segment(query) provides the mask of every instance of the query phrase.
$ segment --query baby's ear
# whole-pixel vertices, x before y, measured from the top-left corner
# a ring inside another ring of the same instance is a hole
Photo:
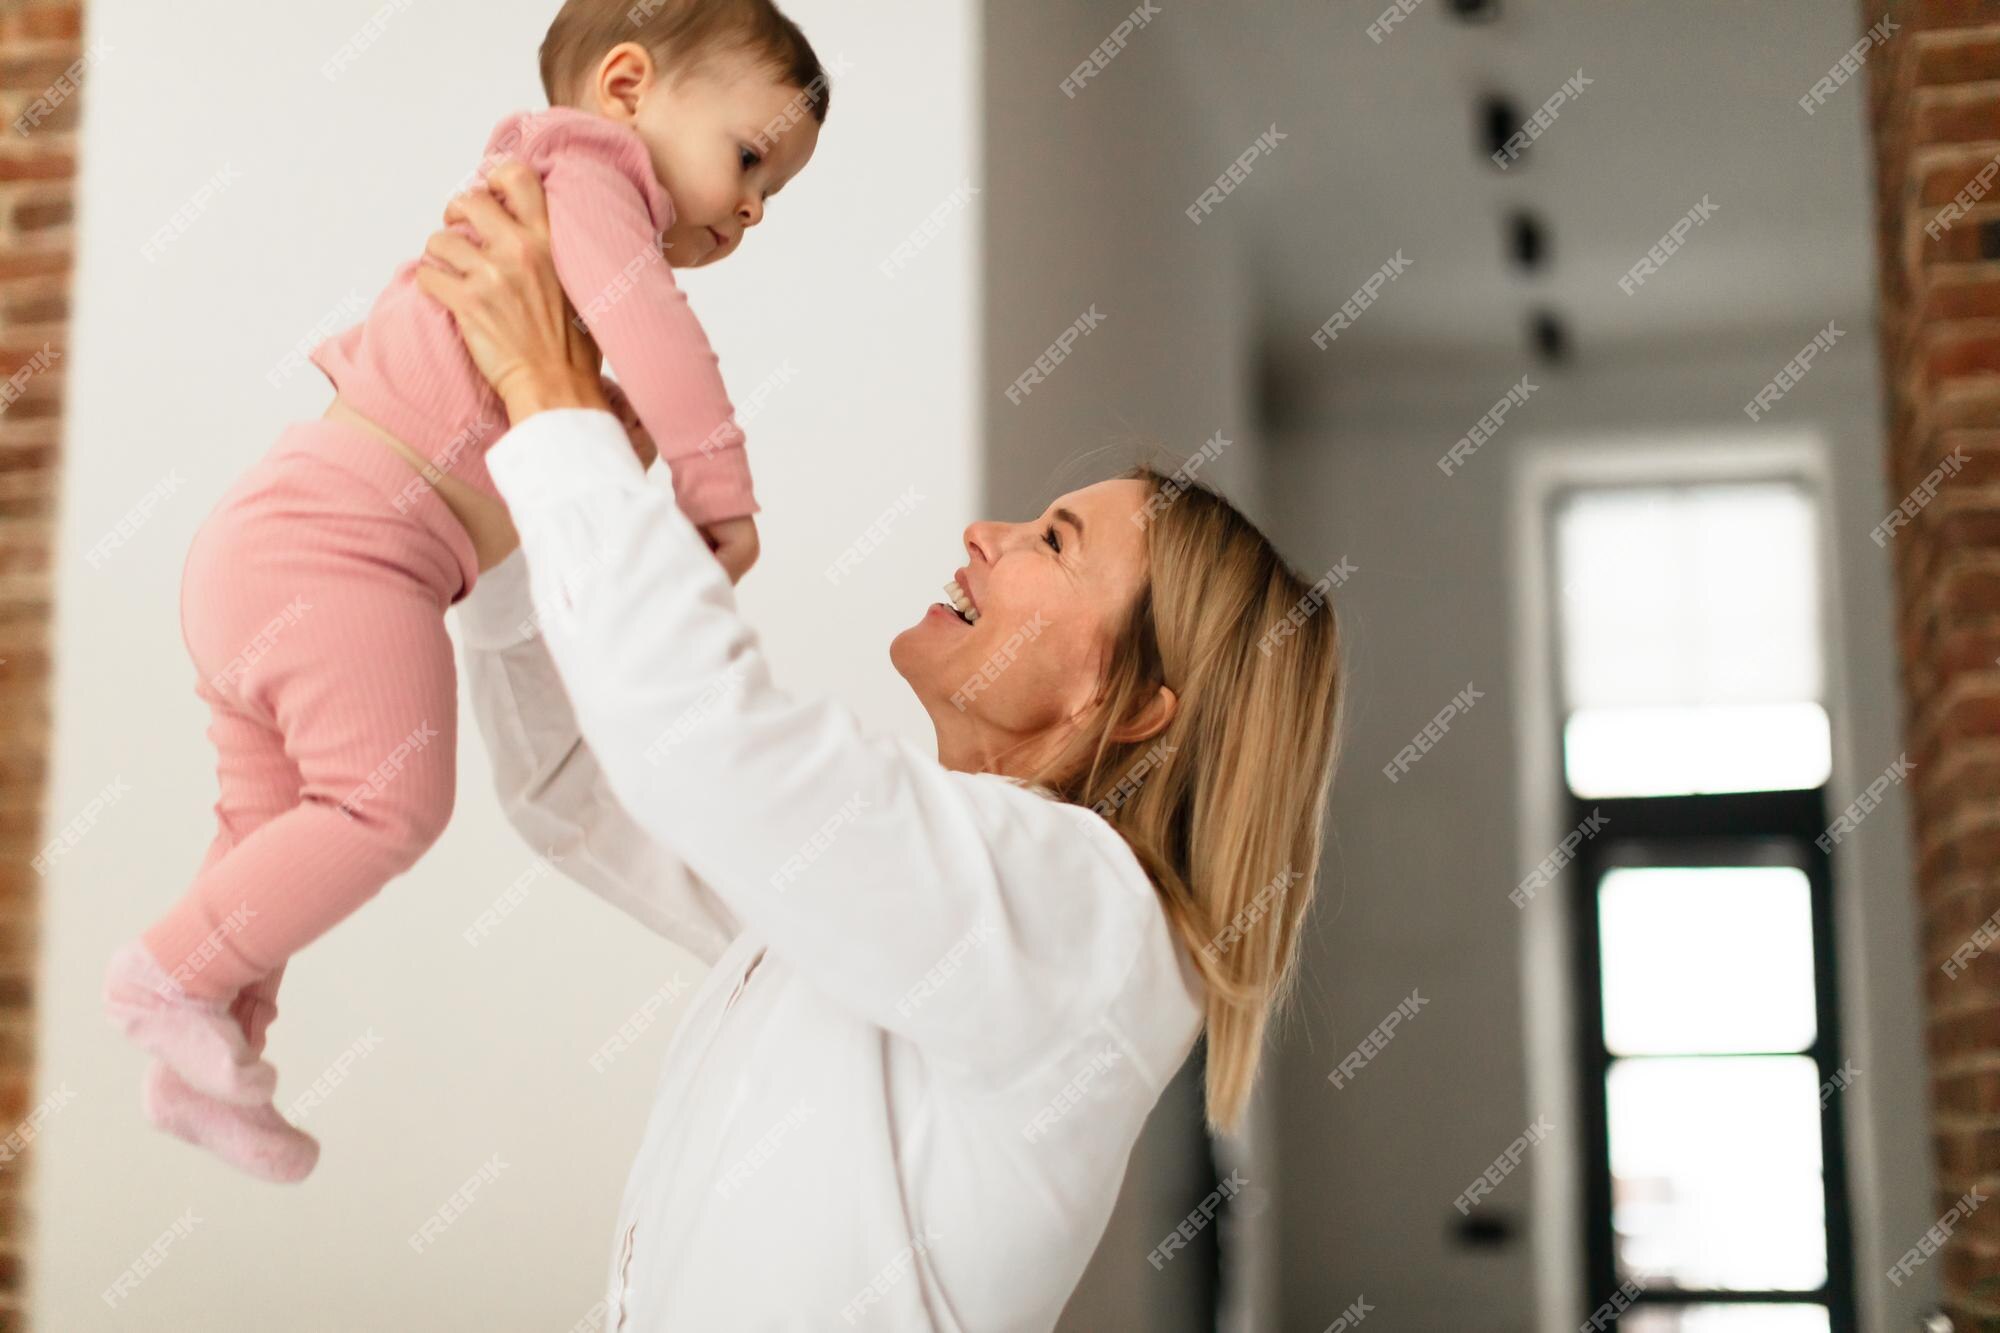
[[[606,53],[598,63],[585,99],[588,108],[610,119],[621,122],[629,122],[636,117],[640,100],[656,81],[659,71],[651,52],[637,42],[622,42]]]

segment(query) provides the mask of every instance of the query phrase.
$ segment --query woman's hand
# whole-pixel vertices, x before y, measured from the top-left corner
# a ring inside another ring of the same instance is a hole
[[[550,229],[541,182],[532,170],[515,160],[496,166],[485,182],[456,197],[445,211],[446,229],[433,233],[416,276],[417,285],[452,312],[472,359],[499,396],[514,424],[540,411],[570,407],[607,408],[599,381],[601,357],[594,343],[576,322],[555,270],[550,247]]]

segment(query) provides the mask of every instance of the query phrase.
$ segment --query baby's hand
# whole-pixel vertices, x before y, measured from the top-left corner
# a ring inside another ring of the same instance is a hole
[[[754,564],[761,550],[754,517],[745,516],[697,526],[734,586]]]

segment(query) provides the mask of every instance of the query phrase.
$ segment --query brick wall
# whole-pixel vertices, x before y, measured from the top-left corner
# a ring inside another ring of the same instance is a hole
[[[1867,57],[1881,261],[1883,365],[1889,392],[1887,475],[1892,501],[1909,500],[1917,516],[1888,539],[1896,583],[1909,755],[1913,762],[1919,903],[1940,1217],[1973,1187],[1996,1199],[1956,1225],[1938,1268],[1949,1310],[1960,1330],[2000,1329],[2000,944],[1987,949],[2000,903],[2000,167],[1990,167],[2000,155],[2000,0],[1862,0],[1863,24],[1895,23]]]
[[[40,876],[35,870],[49,739],[51,578],[72,247],[71,226],[82,14],[77,0],[5,0],[0,5],[0,837],[6,848],[0,855],[0,1139],[22,1122],[37,1099],[34,1090],[34,992]],[[23,1177],[32,1157],[17,1155],[0,1168],[0,1329],[25,1328]]]

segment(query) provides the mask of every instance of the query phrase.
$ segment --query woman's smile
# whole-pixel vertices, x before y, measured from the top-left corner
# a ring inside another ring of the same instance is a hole
[[[977,600],[971,592],[968,571],[962,567],[950,582],[944,585],[950,607],[966,625],[976,625],[980,618],[980,611]]]

